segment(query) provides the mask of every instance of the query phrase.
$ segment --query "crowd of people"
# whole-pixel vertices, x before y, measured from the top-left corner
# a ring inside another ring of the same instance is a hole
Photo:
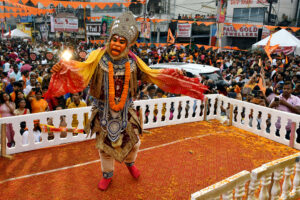
[[[233,98],[241,100],[291,113],[300,114],[300,56],[277,54],[272,56],[272,61],[262,52],[230,51],[222,51],[220,52],[202,48],[186,48],[182,46],[157,47],[147,46],[135,46],[132,47],[132,51],[144,60],[144,62],[149,65],[158,63],[181,62],[195,63],[213,66],[219,68],[221,72],[210,74],[193,74],[187,71],[183,71],[188,77],[199,77],[202,83],[208,86],[207,94],[213,94],[218,93]],[[47,91],[51,76],[51,67],[62,58],[60,56],[63,51],[67,49],[72,52],[72,59],[81,61],[85,59],[86,55],[93,50],[104,46],[104,44],[89,44],[77,42],[67,42],[63,44],[58,42],[51,41],[46,43],[38,43],[34,44],[28,41],[14,40],[0,42],[0,74],[1,78],[0,85],[1,92],[0,97],[0,116],[4,117],[71,108],[90,106],[93,100],[89,93],[89,87],[80,93],[70,94],[55,98],[44,99],[43,94]],[[133,99],[147,99],[172,97],[177,95],[164,93],[161,89],[152,84],[144,84],[140,79],[138,82],[139,94]],[[13,131],[11,126],[8,126],[8,132],[11,132],[8,137],[8,142],[13,146]],[[286,129],[287,133],[286,138],[289,138],[290,126],[290,121]],[[277,130],[275,134],[279,135],[280,121],[276,126]],[[221,112],[226,113],[225,104]],[[249,118],[253,120],[254,117],[251,112]],[[161,116],[166,112],[165,106]],[[260,116],[255,117],[259,122]],[[270,127],[266,127],[268,132]],[[156,117],[157,109],[154,114]],[[174,108],[172,106],[171,113]]]

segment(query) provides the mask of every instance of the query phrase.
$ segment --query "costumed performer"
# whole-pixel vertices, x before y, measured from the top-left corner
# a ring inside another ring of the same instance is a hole
[[[132,176],[137,179],[140,175],[140,172],[134,164],[136,159],[140,144],[139,135],[142,133],[140,121],[134,108],[133,109],[132,97],[137,96],[137,82],[140,76],[144,75],[147,81],[155,84],[162,89],[167,92],[186,95],[200,99],[204,98],[203,93],[207,88],[199,83],[199,78],[189,78],[184,76],[181,71],[172,69],[151,69],[138,57],[132,53],[129,49],[135,42],[138,36],[138,31],[137,24],[131,12],[127,12],[118,17],[112,24],[108,41],[105,48],[94,50],[89,56],[85,62],[70,61],[62,60],[52,67],[53,72],[48,91],[44,96],[60,96],[66,93],[73,93],[84,90],[90,82],[90,95],[94,97],[91,116],[85,128],[85,132],[91,136],[96,132],[96,146],[99,151],[103,176],[98,185],[99,190],[106,190],[111,182],[114,170],[114,161],[124,162]]]

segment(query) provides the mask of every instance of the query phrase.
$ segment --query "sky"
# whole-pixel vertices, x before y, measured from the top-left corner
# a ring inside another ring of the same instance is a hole
[[[206,15],[208,14],[206,13],[215,14],[216,12],[216,5],[215,0],[175,0],[177,5],[176,8],[175,13],[177,17],[179,13],[180,14],[193,14],[193,17],[195,14]],[[173,2],[171,1],[173,4],[174,0],[173,0]],[[208,8],[209,7],[211,8]]]

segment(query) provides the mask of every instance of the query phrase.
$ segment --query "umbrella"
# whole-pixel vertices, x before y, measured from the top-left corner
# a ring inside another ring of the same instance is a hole
[[[22,66],[20,70],[21,72],[26,71],[31,71],[32,67],[31,65],[27,64],[26,64]]]

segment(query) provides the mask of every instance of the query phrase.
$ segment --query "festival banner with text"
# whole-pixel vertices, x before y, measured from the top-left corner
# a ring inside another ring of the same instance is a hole
[[[223,32],[223,36],[232,37],[258,37],[258,28],[254,26],[250,27],[243,26],[236,30],[235,29],[232,25],[224,25]]]
[[[76,18],[54,18],[54,29],[55,31],[70,32],[77,32],[78,30],[78,19]]]
[[[177,24],[177,37],[191,37],[191,33],[192,25],[190,24]]]

